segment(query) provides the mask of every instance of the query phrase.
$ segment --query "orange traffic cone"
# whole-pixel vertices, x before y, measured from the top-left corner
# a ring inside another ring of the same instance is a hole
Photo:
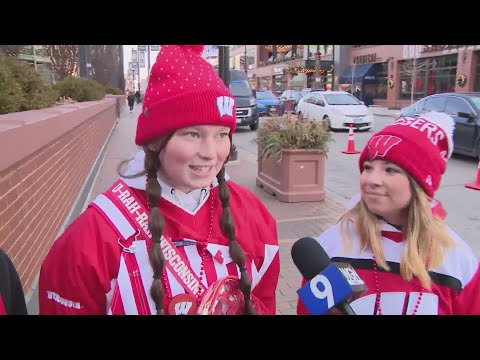
[[[354,140],[354,134],[352,124],[350,124],[349,132],[348,137],[347,149],[346,150],[342,150],[342,153],[349,154],[357,154],[361,152],[355,149]]]
[[[479,162],[477,170],[476,178],[476,182],[472,183],[465,184],[465,187],[470,188],[477,190],[480,190],[480,159]]]

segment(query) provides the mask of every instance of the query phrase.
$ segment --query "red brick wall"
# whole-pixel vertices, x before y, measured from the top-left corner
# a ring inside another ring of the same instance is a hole
[[[96,159],[117,119],[117,99],[107,99],[81,106],[68,114],[68,120],[72,125],[71,129],[66,128],[59,136],[45,143],[42,147],[31,149],[28,155],[4,169],[0,168],[0,247],[8,253],[17,268],[25,293],[29,290],[51,245],[56,238],[57,233],[64,222]],[[49,139],[48,135],[56,131],[54,116],[42,120],[45,133],[36,134],[42,138]],[[15,136],[0,128],[0,150],[3,157],[8,156],[8,151],[14,153],[15,149],[2,149],[2,138]],[[22,138],[22,127],[9,130],[18,132],[17,147],[28,147],[29,139]],[[0,119],[0,127],[2,122],[7,115],[2,115]],[[123,95],[119,101],[123,101]]]

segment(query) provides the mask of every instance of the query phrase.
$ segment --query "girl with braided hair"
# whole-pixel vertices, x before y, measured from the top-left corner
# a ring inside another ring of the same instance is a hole
[[[39,314],[275,314],[275,292],[279,275],[278,243],[275,220],[254,194],[229,179],[224,169],[232,144],[232,134],[236,129],[235,100],[214,70],[201,56],[204,46],[188,46],[164,45],[152,69],[137,127],[136,144],[143,147],[125,167],[119,166],[121,178],[106,192],[98,196],[54,244],[42,265],[39,282]]]

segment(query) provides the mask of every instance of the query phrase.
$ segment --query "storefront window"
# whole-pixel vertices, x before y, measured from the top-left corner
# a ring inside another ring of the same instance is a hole
[[[388,68],[388,63],[378,63],[373,66],[376,68],[376,73],[375,77],[376,81],[374,84],[366,84],[364,91],[364,99],[363,99],[366,103],[371,101],[371,104],[367,104],[369,105],[373,104],[373,99],[387,99],[387,90]]]
[[[301,90],[305,87],[304,85],[306,74],[296,74],[292,79],[292,89],[295,90]]]
[[[287,89],[287,76],[285,75],[276,75],[274,76],[275,86],[274,91],[280,93]]]
[[[257,79],[259,80],[258,87],[259,85],[258,90],[261,91],[265,91],[270,90],[271,84],[271,78],[269,77],[261,77]]]
[[[419,99],[426,96],[434,94],[455,91],[455,87],[457,60],[457,54],[450,55],[432,58],[417,59],[415,67],[412,60],[408,60],[400,62],[400,99],[410,99],[412,91],[412,81],[414,81],[413,92],[414,99]]]
[[[316,59],[316,55],[317,51],[319,51],[323,57],[323,55],[332,54],[333,52],[333,45],[308,45],[309,49],[309,53],[308,55],[309,59]]]
[[[254,64],[255,58],[255,49],[249,49],[251,50],[247,50],[247,57],[246,61],[247,69],[249,69],[249,66]]]
[[[304,45],[296,45],[296,56],[297,60],[299,58],[303,58],[304,54]]]

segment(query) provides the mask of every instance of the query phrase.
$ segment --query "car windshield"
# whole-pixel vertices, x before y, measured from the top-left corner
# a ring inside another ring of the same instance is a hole
[[[480,97],[472,96],[471,95],[470,100],[477,106],[475,107],[480,108]]]
[[[273,92],[269,91],[265,91],[267,92],[257,92],[256,96],[258,100],[276,100],[277,98]]]
[[[323,95],[328,105],[361,105],[361,102],[356,98],[355,97],[348,94],[326,94],[324,93]]]
[[[250,86],[248,82],[244,80],[235,80],[230,83],[229,89],[233,96],[248,97],[253,96]]]

